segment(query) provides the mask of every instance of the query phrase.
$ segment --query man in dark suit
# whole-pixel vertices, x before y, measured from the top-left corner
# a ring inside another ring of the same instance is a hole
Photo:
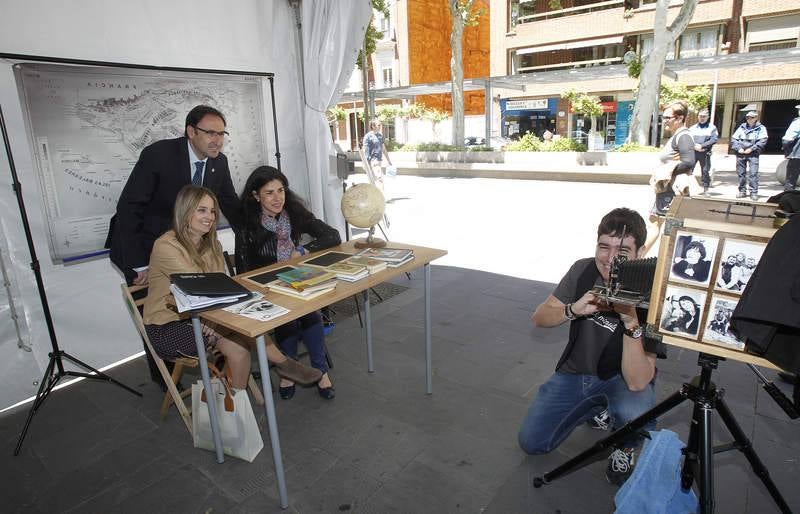
[[[188,184],[201,185],[210,189],[217,195],[222,212],[231,224],[235,224],[238,217],[239,202],[233,186],[226,156],[221,153],[227,133],[224,115],[213,107],[201,105],[193,108],[186,117],[184,137],[162,140],[147,146],[142,152],[120,196],[110,232],[110,259],[125,276],[128,285],[147,285],[149,257],[155,240],[171,227],[173,208],[178,193],[182,187]],[[145,346],[152,379],[161,385],[162,379]]]
[[[222,153],[226,123],[222,113],[212,107],[201,105],[192,109],[187,116],[184,137],[158,141],[144,148],[118,200],[111,244],[111,260],[124,274],[129,284],[147,285],[147,266],[154,241],[171,227],[173,206],[179,190],[185,185],[194,183],[209,188],[217,195],[222,212],[232,225],[237,220],[239,203],[232,182],[226,156]]]

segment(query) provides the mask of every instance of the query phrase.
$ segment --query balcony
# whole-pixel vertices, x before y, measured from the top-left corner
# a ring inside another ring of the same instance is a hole
[[[551,45],[516,50],[511,53],[512,74],[527,73],[544,70],[552,70],[598,66],[620,63],[626,48],[622,36],[599,40],[583,41]]]
[[[592,12],[625,7],[625,0],[606,0],[602,1],[592,0],[560,0],[562,8],[558,9],[550,9],[549,0],[512,0],[510,7],[510,24],[512,28],[518,25],[579,14],[584,14]]]

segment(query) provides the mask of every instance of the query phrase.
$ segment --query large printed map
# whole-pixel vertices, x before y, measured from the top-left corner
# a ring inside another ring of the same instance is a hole
[[[49,228],[51,256],[56,261],[92,256],[102,249],[106,238],[109,219],[113,215],[119,195],[143,148],[158,140],[183,136],[186,115],[195,105],[206,104],[220,109],[225,115],[230,136],[224,145],[235,187],[239,189],[252,169],[266,161],[267,150],[265,137],[262,81],[260,77],[162,72],[145,70],[30,64],[20,64],[16,70],[27,108],[28,128],[31,134]]]

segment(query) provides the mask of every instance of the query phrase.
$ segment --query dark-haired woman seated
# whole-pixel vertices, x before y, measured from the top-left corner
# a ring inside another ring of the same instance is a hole
[[[338,231],[315,217],[289,188],[288,178],[272,166],[261,166],[252,172],[246,183],[241,196],[243,215],[236,236],[236,267],[240,273],[340,244],[341,240]],[[287,356],[297,358],[298,343],[301,338],[308,349],[311,365],[323,374],[316,387],[320,396],[326,399],[334,399],[335,391],[328,373],[321,313],[315,311],[275,329],[276,342]],[[287,400],[295,395],[295,383],[291,379],[282,378],[279,389],[281,398]],[[309,234],[314,240],[304,246],[299,245],[302,234]]]
[[[216,236],[218,202],[213,192],[203,187],[187,185],[178,194],[173,211],[173,228],[156,240],[150,257],[148,294],[145,302],[143,319],[148,336],[157,353],[164,359],[173,359],[183,355],[196,356],[197,350],[191,322],[166,306],[170,293],[170,274],[193,272],[224,272],[224,263],[221,245]],[[202,333],[207,347],[214,346],[224,355],[232,385],[235,389],[245,389],[250,373],[250,342],[221,328],[203,324]],[[284,355],[272,344],[267,344],[267,358],[275,364],[279,374],[304,383],[313,383],[321,377],[319,371],[302,365]]]

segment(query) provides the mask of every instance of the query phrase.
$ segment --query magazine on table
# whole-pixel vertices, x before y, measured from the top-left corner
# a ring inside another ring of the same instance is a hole
[[[336,279],[300,290],[295,289],[288,284],[279,279],[267,284],[268,290],[278,293],[305,300],[308,300],[334,290],[336,287]]]
[[[289,309],[273,303],[265,299],[263,294],[254,291],[252,298],[246,301],[229,306],[223,309],[227,312],[247,317],[255,320],[264,322],[283,315],[289,312]]]

